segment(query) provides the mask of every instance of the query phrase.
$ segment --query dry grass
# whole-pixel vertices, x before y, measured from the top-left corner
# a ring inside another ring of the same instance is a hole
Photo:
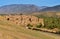
[[[0,39],[54,39],[56,38],[49,35],[43,34],[42,32],[30,30],[29,29],[25,29],[25,28],[18,25],[14,24],[10,22],[4,21],[0,21]]]

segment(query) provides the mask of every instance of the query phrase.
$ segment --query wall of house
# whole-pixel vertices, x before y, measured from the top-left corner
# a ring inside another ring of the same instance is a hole
[[[43,18],[38,18],[34,16],[30,15],[7,15],[6,17],[5,15],[5,20],[7,20],[19,25],[25,25],[26,26],[28,24],[35,25],[41,23],[44,27],[44,22]]]

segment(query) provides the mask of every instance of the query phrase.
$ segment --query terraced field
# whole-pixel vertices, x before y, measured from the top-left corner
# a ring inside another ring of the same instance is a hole
[[[59,39],[60,37],[60,36],[53,34],[51,34],[43,32],[32,30],[27,29],[21,26],[22,25],[17,25],[10,22],[4,21],[0,21],[0,39]]]

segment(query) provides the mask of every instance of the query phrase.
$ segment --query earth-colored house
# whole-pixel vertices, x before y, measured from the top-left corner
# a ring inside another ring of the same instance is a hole
[[[4,17],[6,18],[5,19],[14,23],[20,25],[27,25],[28,24],[35,25],[41,23],[44,27],[44,22],[42,18],[34,17],[36,16],[26,15],[8,15]]]

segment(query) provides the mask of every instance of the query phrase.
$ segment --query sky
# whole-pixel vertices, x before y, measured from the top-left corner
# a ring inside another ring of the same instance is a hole
[[[39,6],[51,6],[60,5],[60,0],[0,0],[0,6],[8,5],[13,4],[33,4]]]

